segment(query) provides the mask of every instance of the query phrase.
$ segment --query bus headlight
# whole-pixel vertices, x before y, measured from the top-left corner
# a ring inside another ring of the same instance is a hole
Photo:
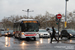
[[[23,35],[24,35],[23,31],[22,34]]]

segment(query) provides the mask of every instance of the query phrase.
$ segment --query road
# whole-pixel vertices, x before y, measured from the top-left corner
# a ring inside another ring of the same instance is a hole
[[[52,45],[50,42],[50,38],[40,38],[35,41],[31,40],[23,40],[25,39],[21,40],[16,39],[13,37],[6,37],[2,36],[1,38],[0,36],[0,50],[75,50],[74,46],[75,48],[75,42],[74,44],[75,40],[75,39],[66,40],[68,39],[65,40],[65,39],[59,41],[59,43],[57,43],[54,39]]]

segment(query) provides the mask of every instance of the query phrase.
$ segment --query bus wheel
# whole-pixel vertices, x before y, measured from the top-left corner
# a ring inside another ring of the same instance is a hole
[[[28,37],[26,37],[26,40],[29,41],[31,39]]]
[[[36,41],[36,38],[34,36],[34,41]]]
[[[15,33],[14,37],[17,38]]]

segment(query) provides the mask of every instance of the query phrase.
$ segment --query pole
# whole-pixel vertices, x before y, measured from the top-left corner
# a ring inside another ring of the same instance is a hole
[[[65,21],[66,23],[67,11],[67,2],[66,0],[65,7]]]
[[[59,30],[60,22],[58,18],[58,20],[58,42],[59,40]]]
[[[65,5],[65,23],[67,23],[67,1],[69,0],[66,0]],[[66,30],[66,26],[65,24],[65,28]]]
[[[29,16],[29,9],[27,9],[27,20]]]
[[[34,12],[32,11],[34,10],[30,11],[29,10],[28,8],[27,11],[23,10],[21,10],[27,12],[27,20],[29,16],[29,12]]]

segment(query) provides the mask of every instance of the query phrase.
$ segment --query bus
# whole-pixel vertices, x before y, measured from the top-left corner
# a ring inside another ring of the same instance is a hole
[[[33,40],[36,40],[36,36],[38,38],[39,35],[38,34],[40,23],[39,24],[38,20],[34,19],[21,19],[17,21],[14,23],[14,30],[13,28],[14,32],[14,37],[20,39],[21,39],[25,38],[23,39],[28,38],[33,38]]]

